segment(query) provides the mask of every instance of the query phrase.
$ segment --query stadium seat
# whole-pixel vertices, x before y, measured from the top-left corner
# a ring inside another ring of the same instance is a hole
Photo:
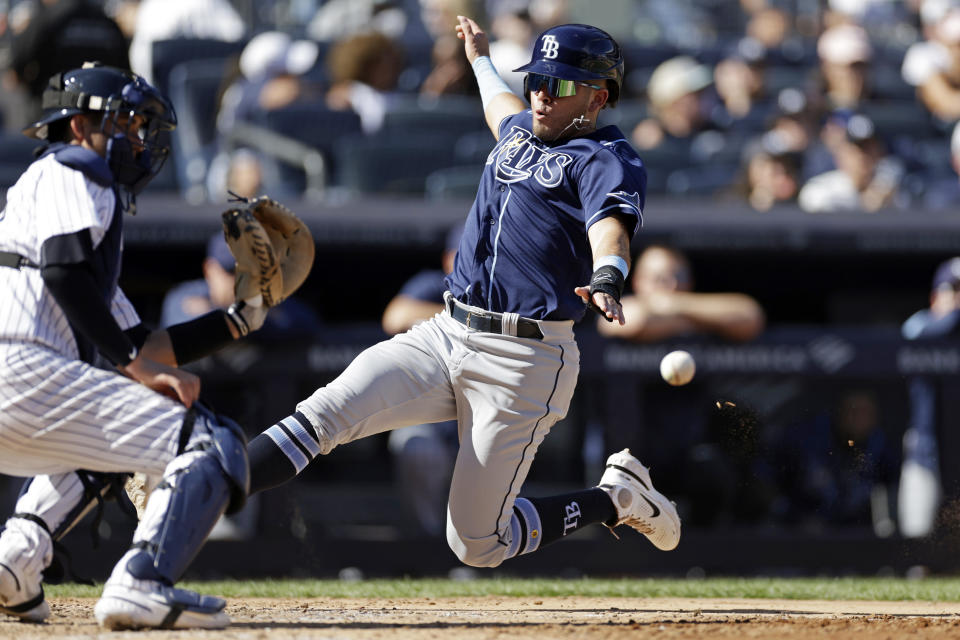
[[[471,199],[475,197],[483,168],[483,165],[473,164],[475,165],[457,166],[439,169],[432,172],[426,176],[425,185],[425,194],[427,199],[435,201],[453,199]]]
[[[488,128],[479,130],[464,134],[458,137],[454,144],[454,154],[457,162],[464,165],[473,164],[478,166],[483,164],[496,143],[492,133]]]
[[[207,169],[216,152],[217,133],[216,122],[218,106],[218,98],[230,65],[230,58],[210,58],[183,62],[172,68],[169,75],[169,97],[177,113],[178,125],[173,134],[173,159],[178,185],[185,194],[192,194],[196,189],[204,190]]]
[[[475,131],[484,126],[484,114],[479,98],[471,96],[441,96],[433,98],[423,96],[411,95],[401,97],[390,104],[390,108],[385,115],[382,131],[383,135],[415,135],[421,132],[434,133],[442,133],[455,136]]]
[[[426,178],[432,172],[455,164],[453,149],[449,139],[442,135],[422,135],[415,138],[407,137],[373,137],[357,136],[339,140],[335,147],[334,158],[336,183],[356,193],[392,193],[425,194]]]
[[[667,193],[679,196],[700,196],[715,195],[732,188],[735,183],[740,172],[739,168],[736,164],[724,163],[718,163],[674,170],[668,173],[664,186]]]
[[[341,139],[362,135],[361,121],[357,114],[348,110],[333,110],[320,103],[306,102],[289,105],[281,109],[259,112],[254,119],[254,123],[282,135],[296,140],[319,151],[326,162],[327,181],[336,174],[337,159],[334,149]],[[301,169],[287,164],[280,167],[280,176],[287,190],[302,190],[305,183],[305,174]],[[270,149],[260,149],[268,154]]]
[[[33,151],[37,148],[40,143],[36,140],[28,137],[19,132],[9,131],[1,131],[0,136],[0,188],[5,189],[13,185],[34,159]]]
[[[926,138],[937,134],[930,113],[922,105],[915,100],[909,100],[900,100],[872,101],[861,106],[860,111],[871,119],[880,135],[888,139],[897,136],[910,136],[918,138]]]
[[[174,67],[184,62],[211,58],[220,59],[238,55],[246,44],[244,40],[229,42],[218,40],[190,38],[179,38],[154,42],[152,48],[152,74],[155,86],[165,95],[169,95],[169,76]]]

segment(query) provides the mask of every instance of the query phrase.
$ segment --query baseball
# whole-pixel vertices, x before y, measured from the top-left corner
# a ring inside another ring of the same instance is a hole
[[[695,362],[691,354],[686,351],[680,350],[676,350],[665,355],[661,361],[660,366],[660,373],[664,380],[671,385],[676,386],[684,385],[691,381],[695,372]]]

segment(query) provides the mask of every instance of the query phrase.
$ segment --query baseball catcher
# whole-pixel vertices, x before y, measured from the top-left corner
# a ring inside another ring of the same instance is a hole
[[[262,326],[268,309],[281,303],[302,285],[309,273],[313,263],[315,251],[314,241],[308,227],[289,209],[266,195],[254,199],[236,198],[241,205],[227,210],[221,216],[226,241],[236,261],[235,303],[227,310],[228,316],[242,336]]]

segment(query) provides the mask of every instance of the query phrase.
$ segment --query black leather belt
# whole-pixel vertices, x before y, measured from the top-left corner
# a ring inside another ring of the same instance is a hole
[[[447,308],[452,317],[469,328],[477,331],[509,335],[504,333],[501,313],[485,311],[473,311],[463,306],[454,299],[450,297],[447,302]],[[517,337],[543,340],[543,334],[539,326],[535,321],[524,318],[519,318],[517,323],[516,332]]]
[[[7,252],[0,252],[0,266],[21,269],[24,267],[28,267],[37,268],[38,266],[27,258],[19,254]]]

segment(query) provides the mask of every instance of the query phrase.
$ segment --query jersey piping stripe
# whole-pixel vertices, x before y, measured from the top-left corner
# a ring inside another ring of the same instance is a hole
[[[615,204],[599,210],[592,216],[588,219],[585,226],[589,227],[598,216],[607,211],[618,208],[626,210],[630,214],[636,216],[638,220],[634,227],[634,236],[642,225],[642,214],[635,208],[625,204]]]
[[[547,400],[545,413],[538,419],[537,423],[531,431],[530,438],[524,448],[519,462],[515,470],[508,489],[508,493],[504,495],[499,512],[502,513],[507,499],[510,495],[514,493],[513,486],[516,482],[520,469],[523,465],[527,452],[534,442],[536,434],[542,421],[550,414],[550,404],[559,384],[559,377],[565,365],[564,357],[565,351],[562,345],[558,345],[560,349],[560,365],[556,372],[553,386]],[[499,532],[496,528],[493,534],[499,537]]]
[[[503,226],[503,219],[506,212],[507,205],[512,195],[512,189],[508,189],[507,195],[501,208],[498,220],[498,228],[494,243],[493,259],[490,271],[490,282],[487,294],[487,308],[492,311],[491,305],[492,295],[495,278],[495,272],[498,255],[499,245],[499,239]]]

